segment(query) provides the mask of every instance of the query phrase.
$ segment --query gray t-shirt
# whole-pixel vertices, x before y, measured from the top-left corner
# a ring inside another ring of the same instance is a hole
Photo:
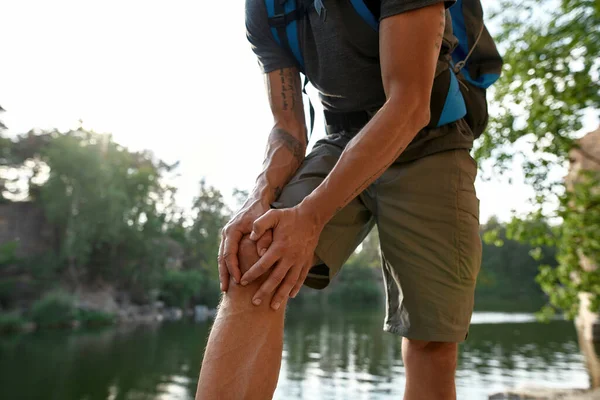
[[[319,92],[324,108],[331,111],[346,112],[363,110],[376,111],[385,103],[386,99],[383,87],[379,57],[379,35],[360,17],[349,0],[324,0],[327,15],[325,19],[319,16],[314,8],[309,12],[308,17],[299,22],[300,47],[303,54],[306,74],[312,84]],[[257,57],[263,72],[267,73],[279,69],[297,66],[293,56],[276,42],[269,27],[265,0],[246,0],[246,20],[247,36]],[[435,152],[457,148],[471,148],[473,139],[469,129],[426,129],[419,134],[400,158],[404,160],[418,158]],[[442,2],[449,6],[455,1],[433,0],[381,0],[381,19],[394,15]],[[449,67],[450,53],[458,42],[452,33],[450,16],[447,11],[446,31],[444,35],[442,51],[437,65],[436,76]],[[441,143],[429,143],[436,140]]]

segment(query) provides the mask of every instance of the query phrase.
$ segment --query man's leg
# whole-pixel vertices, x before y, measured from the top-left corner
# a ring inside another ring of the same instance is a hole
[[[454,382],[457,359],[457,343],[427,342],[403,338],[402,353],[406,374],[405,400],[456,399],[455,380]]]
[[[212,327],[204,357],[197,389],[196,400],[230,399],[270,399],[274,393],[278,379],[282,355],[285,301],[277,311],[272,310],[268,301],[259,306],[254,306],[251,302],[253,295],[264,281],[266,276],[244,287],[231,282],[228,292],[223,296],[216,319]],[[239,257],[242,273],[249,269],[258,259],[255,242],[244,237],[240,245]]]
[[[454,379],[457,361],[457,343],[464,341],[467,335],[473,308],[475,285],[481,262],[481,241],[479,236],[478,205],[474,184],[477,168],[467,150],[456,150],[436,154],[405,164],[392,166],[375,186],[378,215],[378,224],[388,304],[384,329],[405,337],[403,344],[403,355],[406,371],[406,400],[432,399],[451,400],[456,399]]]

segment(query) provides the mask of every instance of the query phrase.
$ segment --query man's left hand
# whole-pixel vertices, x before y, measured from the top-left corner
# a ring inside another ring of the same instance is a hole
[[[273,229],[273,242],[267,251],[241,278],[242,285],[246,285],[272,269],[271,273],[253,297],[253,304],[259,305],[276,291],[271,301],[271,307],[276,311],[287,297],[295,297],[302,285],[312,265],[315,251],[323,225],[315,220],[314,215],[301,204],[295,207],[286,209],[274,209],[269,211],[255,221],[250,239],[257,240],[269,229]]]

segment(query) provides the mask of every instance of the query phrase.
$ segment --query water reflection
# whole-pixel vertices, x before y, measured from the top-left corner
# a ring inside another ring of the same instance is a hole
[[[70,334],[58,333],[30,335],[0,340],[0,384],[3,389],[2,399],[118,400],[125,399],[193,399],[205,339],[209,328],[208,324],[187,323]],[[383,317],[378,310],[304,309],[290,310],[286,323],[284,354],[279,386],[275,398],[280,399],[378,399],[398,398],[402,394],[404,383],[404,371],[401,359],[401,341],[395,336],[381,331]],[[566,387],[587,387],[588,382],[581,355],[578,350],[575,331],[571,323],[557,320],[548,325],[531,322],[523,316],[476,315],[467,343],[461,346],[457,384],[460,399],[483,399],[491,392],[531,382],[538,385]]]

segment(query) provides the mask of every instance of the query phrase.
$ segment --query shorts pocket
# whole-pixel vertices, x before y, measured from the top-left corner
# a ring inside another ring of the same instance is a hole
[[[479,229],[479,201],[474,192],[464,191],[459,191],[458,211],[459,251],[459,275],[462,281],[476,281],[480,269],[482,252],[482,247]]]

